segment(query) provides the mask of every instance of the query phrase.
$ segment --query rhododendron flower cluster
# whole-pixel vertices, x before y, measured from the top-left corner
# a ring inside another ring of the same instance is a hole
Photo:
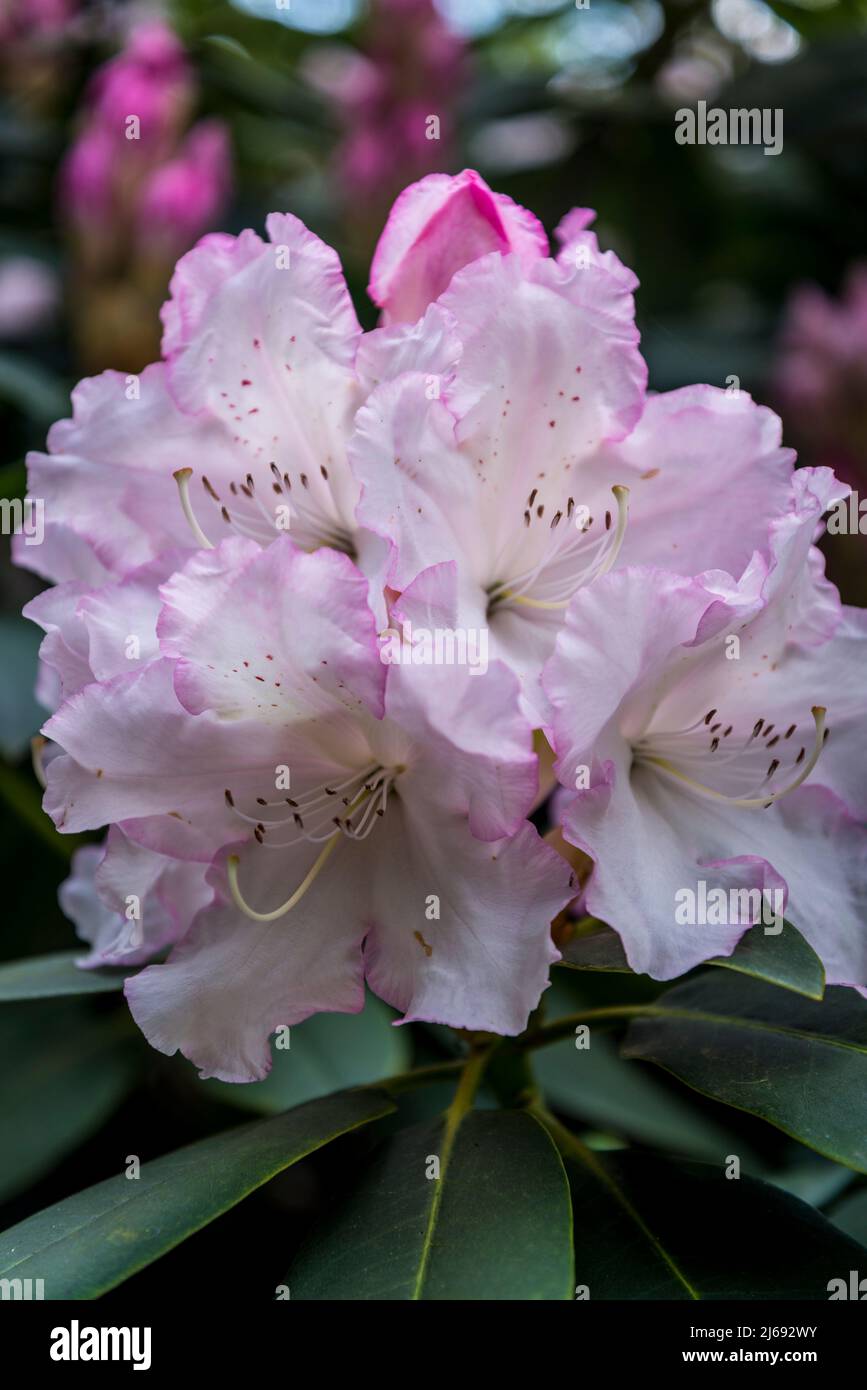
[[[76,304],[81,341],[87,360],[101,363],[114,352],[125,352],[128,360],[118,365],[140,365],[123,336],[136,316],[128,301],[135,294],[145,301],[156,291],[161,297],[175,259],[215,220],[225,205],[232,177],[228,130],[220,119],[204,119],[187,128],[199,95],[195,78],[179,39],[162,21],[154,20],[134,26],[123,50],[96,72],[86,94],[77,134],[64,159],[59,178],[59,211],[72,239],[77,280]]]
[[[550,924],[565,910],[590,913],[619,932],[631,967],[665,980],[732,950],[760,915],[685,926],[674,917],[678,893],[701,885],[774,894],[823,961],[829,982],[866,988],[865,616],[842,607],[815,546],[823,514],[848,492],[826,468],[796,470],[777,418],[746,395],[704,386],[651,395],[634,320],[635,278],[590,230],[593,214],[577,208],[560,223],[554,255],[538,220],[470,173],[426,177],[399,197],[374,255],[370,288],[382,325],[362,334],[336,255],[289,214],[271,214],[266,234],[208,235],[178,263],[163,316],[163,357],[136,382],[110,370],[75,389],[72,418],[52,427],[47,452],[30,457],[30,493],[45,500],[45,540],[17,557],[53,583],[26,610],[44,629],[40,695],[56,711],[46,726],[45,807],[64,833],[110,827],[104,847],[80,850],[62,902],[91,949],[83,965],[145,965],[125,983],[132,1014],[157,1049],[183,1052],[208,1076],[244,1082],[268,1072],[270,1033],[319,1011],[360,1011],[366,984],[403,1016],[508,1035],[523,1031],[559,955]],[[539,730],[554,751],[562,835],[593,864],[580,883],[527,817],[539,806]]]

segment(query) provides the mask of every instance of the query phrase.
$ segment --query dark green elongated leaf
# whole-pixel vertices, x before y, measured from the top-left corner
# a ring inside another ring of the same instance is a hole
[[[731,956],[714,958],[707,963],[739,972],[817,1000],[822,999],[825,988],[825,972],[821,961],[805,939],[790,923],[785,922],[779,935],[767,934],[762,924],[757,924],[745,933]]]
[[[82,951],[53,953],[4,964],[0,968],[0,1002],[4,1002],[51,997],[120,991],[126,978],[136,973],[139,967],[116,969],[82,970],[74,962],[81,957]]]
[[[821,1002],[812,1001],[754,980],[718,973],[702,975],[665,993],[656,1003],[667,1014],[634,1020],[625,1039],[624,1056],[654,1061],[697,1090],[724,1103],[758,1115],[825,1156],[861,1171],[867,1171],[867,1004],[854,990],[832,987]]]
[[[220,1100],[263,1114],[277,1113],[334,1091],[377,1081],[403,1071],[409,1064],[409,1041],[406,1030],[392,1026],[393,1013],[375,996],[369,995],[363,1013],[356,1015],[322,1013],[290,1029],[288,1049],[273,1046],[273,1068],[264,1081],[242,1086],[215,1081],[196,1084]]]
[[[545,1049],[534,1055],[534,1068],[545,1097],[559,1111],[582,1120],[596,1128],[672,1152],[716,1162],[731,1150],[732,1137],[680,1097],[658,1084],[651,1072],[636,1068],[618,1056],[616,1045],[594,1030],[588,1050],[578,1050],[571,1039]]]
[[[94,1017],[77,1001],[69,1000],[47,1006],[43,1003],[20,1003],[0,1011],[0,1054],[7,1060],[0,1076],[0,1114],[4,1137],[0,1149],[0,1199],[4,1199],[34,1182],[98,1128],[122,1099],[135,1076],[137,1051],[131,1026],[125,1017]]]
[[[710,959],[707,964],[746,974],[815,999],[821,999],[825,988],[825,976],[822,962],[799,932],[787,921],[778,935],[766,934],[761,923],[746,932],[731,956]],[[573,940],[565,947],[561,964],[579,970],[631,973],[620,937],[611,928],[605,927],[600,930]]]
[[[867,1253],[807,1204],[747,1175],[727,1179],[724,1167],[660,1159],[631,1153],[578,1155],[566,1153],[565,1163],[571,1187],[575,1225],[575,1288],[586,1287],[590,1299],[792,1299],[827,1300],[829,1279],[846,1277],[850,1268],[863,1267]]]
[[[0,1235],[0,1277],[44,1279],[46,1299],[92,1299],[112,1288],[183,1241],[280,1172],[342,1134],[389,1114],[396,1107],[383,1093],[356,1091],[337,1094],[272,1118],[256,1121],[198,1142],[143,1165],[138,1180],[121,1173],[36,1214]]]
[[[566,1179],[559,1155],[542,1127],[528,1113],[476,1111],[463,1118],[449,1159],[439,1179],[427,1176],[432,1158],[442,1149],[442,1124],[415,1126],[386,1141],[374,1154],[358,1185],[315,1234],[296,1260],[287,1278],[292,1299],[337,1300],[563,1300],[572,1294],[571,1217]]]
[[[719,1162],[731,1150],[732,1136],[707,1117],[696,1113],[695,1106],[658,1081],[649,1068],[636,1067],[619,1056],[616,1044],[600,1029],[592,1028],[588,1048],[576,1048],[574,1036],[537,1052],[533,1057],[533,1069],[547,1101],[559,1111],[609,1132],[686,1156]],[[550,1017],[571,1013],[585,1001],[573,988],[565,990],[557,977],[544,996]]]

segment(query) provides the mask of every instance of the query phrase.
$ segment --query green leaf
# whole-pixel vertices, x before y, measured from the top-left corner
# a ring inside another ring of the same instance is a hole
[[[46,1299],[93,1299],[119,1284],[205,1226],[283,1170],[339,1136],[390,1113],[396,1107],[383,1093],[357,1091],[338,1094],[276,1117],[257,1121],[213,1136],[143,1165],[138,1180],[119,1174],[38,1213],[0,1235],[0,1277],[44,1279]]]
[[[614,930],[606,926],[601,929],[573,939],[564,947],[560,964],[578,970],[600,971],[622,973],[633,973],[628,963],[620,937]]]
[[[711,959],[708,964],[739,972],[820,1001],[825,992],[825,974],[822,962],[801,934],[790,923],[785,922],[779,935],[766,934],[762,924],[757,924],[745,933],[731,956]]]
[[[867,1172],[867,1003],[852,989],[830,988],[822,1002],[814,1002],[755,980],[708,973],[666,992],[655,1003],[664,1014],[636,1019],[630,1026],[623,1049],[624,1056],[652,1061],[705,1095],[761,1117],[830,1159]]]
[[[589,1048],[576,1048],[574,1036],[539,1051],[533,1055],[533,1070],[548,1102],[559,1111],[609,1132],[691,1157],[720,1162],[731,1150],[732,1138],[724,1129],[696,1112],[695,1107],[658,1081],[649,1069],[635,1067],[620,1057],[616,1046],[599,1028],[592,1028]],[[581,998],[573,989],[565,990],[556,978],[545,995],[546,1013],[554,1017],[573,1012]]]
[[[103,968],[96,970],[82,970],[74,962],[82,957],[80,951],[54,953],[4,964],[0,968],[0,1002],[72,995],[81,995],[121,990],[125,979],[136,973],[139,967],[125,969]]]
[[[839,1232],[815,1210],[798,1199],[747,1175],[727,1179],[724,1168],[629,1153],[582,1155],[566,1153],[565,1164],[571,1187],[575,1226],[575,1284],[588,1287],[590,1300],[621,1299],[801,1299],[826,1300],[828,1280],[846,1276],[849,1269],[863,1267],[866,1251]]]
[[[125,1017],[94,1017],[76,1000],[56,1004],[19,1004],[0,1012],[0,1053],[7,1060],[0,1076],[0,1107],[4,1136],[0,1151],[0,1201],[31,1185],[101,1126],[131,1086],[136,1070],[136,1048]]]
[[[787,921],[778,935],[767,935],[761,923],[746,932],[730,957],[712,958],[707,964],[746,974],[815,999],[822,999],[825,986],[825,976],[822,962],[799,932]],[[631,973],[620,937],[610,927],[604,928],[573,940],[564,948],[562,964],[576,970]]]
[[[394,1014],[376,997],[369,995],[362,1014],[319,1014],[292,1028],[289,1034],[290,1048],[273,1047],[273,1068],[264,1081],[247,1085],[235,1085],[213,1080],[198,1084],[198,1088],[225,1102],[263,1114],[277,1113],[334,1091],[387,1078],[405,1070],[409,1063],[410,1046],[407,1030],[393,1027]]]
[[[442,1152],[443,1124],[413,1126],[387,1141],[375,1152],[357,1186],[323,1223],[297,1258],[287,1278],[292,1300],[562,1300],[570,1297],[572,1284],[571,1214],[563,1165],[547,1134],[530,1114],[515,1112],[474,1111],[463,1117],[450,1155],[439,1178],[428,1178],[431,1157]]]

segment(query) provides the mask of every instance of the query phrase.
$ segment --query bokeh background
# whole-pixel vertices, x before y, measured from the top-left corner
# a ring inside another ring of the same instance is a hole
[[[830,464],[867,497],[867,2],[860,0],[376,0],[191,0],[167,6],[58,0],[0,0],[0,498],[24,496],[26,451],[42,448],[50,422],[67,414],[69,390],[80,377],[112,366],[133,373],[159,354],[159,312],[175,259],[206,230],[260,227],[269,210],[291,210],[339,250],[362,324],[377,321],[365,289],[371,253],[394,195],[425,172],[475,166],[492,185],[535,210],[550,231],[573,205],[596,208],[598,237],[639,275],[638,320],[654,390],[700,381],[739,387],[778,410],[802,463]],[[198,1083],[189,1064],[148,1052],[114,998],[12,1004],[0,1008],[0,1114],[17,1139],[0,1147],[0,1228],[122,1167],[128,1154],[149,1158],[237,1120],[240,1106],[264,1112],[420,1058],[440,1057],[450,1044],[436,1029],[396,1030],[372,1004],[361,1027],[308,1024],[306,1062],[266,1091]],[[10,566],[4,538],[0,578],[0,960],[72,948],[72,930],[56,903],[74,845],[42,816],[29,743],[44,717],[33,696],[38,633],[17,615],[39,582]],[[736,1142],[755,1168],[829,1211],[855,1234],[867,1227],[864,1198],[847,1173],[746,1119],[732,1139],[733,1114],[709,1103],[686,1110],[673,1088],[610,1052],[580,1101],[560,1087],[560,1104],[591,1142],[608,1147],[627,1141],[703,1156]],[[282,1178],[111,1297],[183,1291],[207,1269],[228,1277],[242,1254],[251,1292],[274,1289],[291,1250],[365,1145],[352,1138]],[[701,99],[712,106],[778,108],[783,112],[784,150],[775,158],[754,147],[682,146],[675,141],[675,111]],[[867,535],[824,539],[830,572],[850,602],[867,603]],[[129,111],[144,115],[141,140],[129,140],[122,125]],[[550,1092],[557,1101],[557,1047],[546,1054]],[[605,978],[580,986],[604,1003]]]

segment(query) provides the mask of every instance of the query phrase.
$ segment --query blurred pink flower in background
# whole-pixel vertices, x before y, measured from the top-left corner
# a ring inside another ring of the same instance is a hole
[[[67,27],[79,8],[76,0],[0,0],[0,42],[11,42],[22,39],[53,37]]]
[[[69,54],[84,24],[79,0],[0,0],[0,88],[22,115],[40,117],[54,109],[65,88],[70,67]]]
[[[28,256],[11,256],[0,261],[0,339],[22,339],[40,330],[50,321],[57,308],[60,296],[58,281],[54,272],[43,262]]]
[[[336,104],[343,132],[336,154],[336,171],[345,203],[352,206],[354,218],[361,217],[377,230],[397,192],[426,173],[450,169],[455,157],[456,105],[469,71],[464,41],[448,27],[431,0],[373,0],[363,50],[320,49],[307,66],[310,83]]]
[[[834,300],[813,284],[799,287],[790,298],[780,338],[780,352],[772,383],[775,397],[793,441],[814,463],[831,465],[852,486],[867,484],[867,262],[852,267],[840,297]]]
[[[83,130],[65,157],[60,174],[60,193],[63,212],[69,223],[81,232],[98,231],[112,215],[112,172],[117,153],[115,144],[108,132],[96,125]]]
[[[158,342],[158,309],[165,293],[172,264],[218,219],[231,189],[231,156],[229,134],[222,122],[209,118],[187,129],[198,95],[195,76],[177,36],[161,21],[149,21],[133,30],[122,52],[98,70],[86,94],[80,129],[64,160],[59,174],[59,209],[73,240],[74,260],[72,304],[82,356],[87,367],[94,370],[119,359],[133,371],[155,355]]]
[[[92,121],[107,130],[119,140],[126,137],[125,126],[129,115],[134,114],[140,122],[140,144],[145,149],[164,148],[171,145],[188,117],[196,95],[194,79],[181,44],[173,31],[159,21],[150,21],[133,30],[124,50],[98,70],[93,80],[89,94]]]
[[[161,256],[173,261],[177,245],[190,246],[214,219],[227,201],[231,183],[231,151],[228,130],[219,120],[200,121],[190,132],[173,158],[154,169],[143,184],[137,233],[143,254],[156,248]]]
[[[86,96],[84,123],[63,164],[60,176],[60,206],[76,232],[105,253],[107,241],[126,236],[145,206],[152,220],[156,205],[163,240],[176,233],[163,253],[174,261],[204,229],[221,208],[229,186],[229,148],[227,132],[215,121],[201,123],[181,142],[197,95],[195,80],[179,40],[163,23],[151,22],[134,31],[125,50],[99,70]],[[176,196],[179,184],[184,185],[185,201]]]

